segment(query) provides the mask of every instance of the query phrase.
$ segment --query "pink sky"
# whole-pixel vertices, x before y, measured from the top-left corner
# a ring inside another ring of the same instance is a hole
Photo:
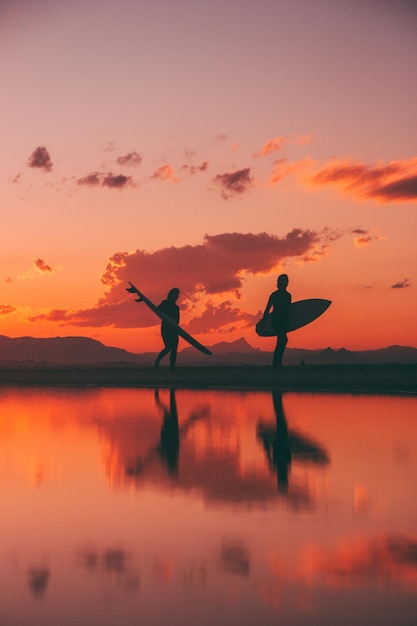
[[[12,336],[86,335],[133,351],[158,350],[161,344],[157,321],[124,291],[129,279],[158,303],[172,286],[180,287],[182,325],[208,345],[245,336],[250,344],[270,350],[272,341],[256,337],[254,326],[281,271],[288,272],[293,301],[316,296],[332,300],[332,306],[320,320],[291,335],[289,347],[377,348],[392,344],[417,345],[416,203],[417,193],[416,111],[417,13],[414,2],[299,0],[290,3],[272,0],[197,3],[183,0],[167,2],[76,0],[3,1],[0,8],[2,99],[2,151],[0,155],[1,258],[0,334]]]

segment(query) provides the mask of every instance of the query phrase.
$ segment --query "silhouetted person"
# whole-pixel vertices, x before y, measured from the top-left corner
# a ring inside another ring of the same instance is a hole
[[[159,450],[161,455],[166,462],[169,473],[176,475],[178,472],[180,438],[178,418],[175,396],[175,391],[171,387],[170,392],[170,404],[169,409],[163,405],[159,398],[159,390],[155,389],[155,400],[157,404],[163,411],[163,420],[160,437],[160,446]]]
[[[289,280],[287,274],[278,275],[277,284],[278,289],[270,295],[263,317],[266,318],[272,307],[272,325],[277,334],[277,338],[272,365],[274,367],[282,367],[282,359],[288,340],[286,331],[288,326],[291,301],[291,295],[287,290]]]
[[[161,334],[164,344],[164,348],[159,354],[154,364],[154,368],[158,368],[161,359],[170,353],[170,368],[174,370],[176,362],[178,343],[179,339],[178,334],[175,329],[170,324],[165,321],[162,321],[161,326]],[[172,288],[168,293],[167,298],[161,302],[158,308],[176,323],[179,324],[180,314],[179,306],[176,303],[180,292],[178,288]]]

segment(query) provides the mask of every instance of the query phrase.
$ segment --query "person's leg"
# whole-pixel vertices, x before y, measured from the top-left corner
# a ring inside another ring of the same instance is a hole
[[[286,346],[288,342],[287,334],[284,332],[278,332],[277,336],[277,340],[276,347],[274,352],[272,366],[275,367],[280,367],[282,364],[282,359]]]
[[[173,369],[175,368],[176,360],[177,356],[178,342],[178,335],[176,335],[172,342],[171,346],[170,363],[170,368]]]
[[[157,369],[159,366],[160,361],[170,352],[170,348],[166,346],[165,347],[159,354],[157,358],[154,363],[154,367]]]

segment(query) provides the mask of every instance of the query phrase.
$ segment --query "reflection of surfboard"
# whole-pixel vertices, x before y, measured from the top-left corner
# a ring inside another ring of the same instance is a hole
[[[331,301],[323,299],[307,299],[292,303],[290,307],[289,322],[286,330],[289,332],[302,327],[312,322],[324,313],[330,305]],[[273,327],[271,321],[272,317],[270,313],[265,319],[261,319],[256,325],[256,332],[258,335],[263,337],[276,336],[277,334]]]
[[[142,301],[162,320],[167,323],[184,339],[191,345],[205,354],[209,355],[213,354],[206,347],[201,344],[183,329],[173,320],[163,312],[150,300],[129,281],[130,287],[126,289],[130,293],[136,293],[139,297],[138,301]]]

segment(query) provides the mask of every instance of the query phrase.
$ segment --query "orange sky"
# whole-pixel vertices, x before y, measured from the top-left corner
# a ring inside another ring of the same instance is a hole
[[[253,328],[281,271],[288,272],[293,301],[317,296],[334,302],[323,318],[291,335],[289,347],[364,349],[397,344],[417,346],[416,241],[417,154],[415,140],[416,82],[412,80],[417,62],[416,13],[411,2],[384,3],[319,0],[286,3],[267,0],[231,3],[212,2],[209,14],[190,1],[148,3],[85,1],[20,0],[2,3],[0,18],[2,93],[2,140],[0,198],[2,208],[0,334],[11,336],[85,335],[133,351],[159,350],[161,342],[156,319],[124,291],[129,279],[158,304],[173,285],[181,288],[181,324],[206,345],[245,337],[251,345],[271,350],[274,341],[257,338]]]

